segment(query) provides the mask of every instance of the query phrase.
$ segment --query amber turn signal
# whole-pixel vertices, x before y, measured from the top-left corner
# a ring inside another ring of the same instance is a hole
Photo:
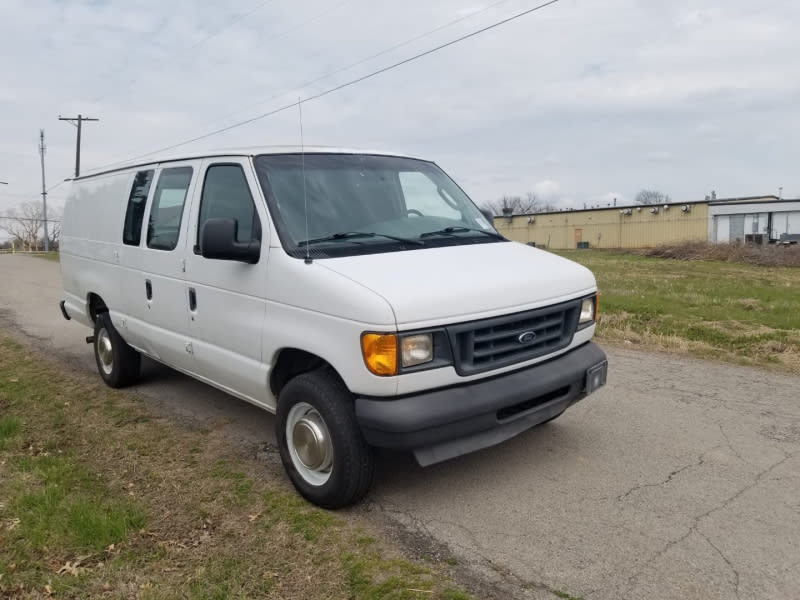
[[[362,351],[367,368],[375,375],[384,376],[391,376],[397,374],[398,355],[397,344],[397,336],[393,334],[364,333],[361,339]]]

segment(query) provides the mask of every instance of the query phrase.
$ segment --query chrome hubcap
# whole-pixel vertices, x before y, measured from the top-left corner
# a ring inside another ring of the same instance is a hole
[[[329,431],[320,413],[308,403],[301,402],[292,407],[287,418],[286,429],[287,444],[293,464],[302,477],[309,483],[313,485],[322,485],[329,479],[333,460],[333,449]]]
[[[101,329],[98,335],[96,343],[98,355],[100,359],[101,367],[105,374],[110,375],[113,370],[113,349],[109,334],[106,329]]]

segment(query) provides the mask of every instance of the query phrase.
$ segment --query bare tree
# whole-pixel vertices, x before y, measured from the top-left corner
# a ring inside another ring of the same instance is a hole
[[[488,201],[484,203],[483,207],[491,211],[494,216],[507,216],[533,213],[538,212],[539,203],[538,199],[534,193],[528,192],[524,198],[521,196],[511,196],[505,195],[495,201]]]
[[[7,211],[0,219],[0,228],[8,233],[18,245],[27,250],[39,250],[42,239],[40,235],[43,225],[43,210],[41,204],[34,202],[27,202]]]
[[[543,213],[556,212],[559,210],[556,205],[551,202],[545,202],[537,206],[537,210],[535,212],[539,213]]]
[[[657,190],[643,189],[636,195],[635,200],[636,203],[647,205],[652,205],[669,203],[671,200],[670,196]]]
[[[62,214],[58,209],[50,208],[48,212],[48,230],[49,248],[56,251],[59,247],[60,238],[62,229],[62,225],[61,220]]]

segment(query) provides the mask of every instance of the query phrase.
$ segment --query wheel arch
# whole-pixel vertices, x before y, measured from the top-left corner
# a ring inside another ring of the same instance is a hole
[[[276,354],[270,374],[269,381],[270,390],[277,400],[283,387],[292,379],[297,376],[317,369],[326,368],[332,371],[339,379],[343,381],[342,377],[329,361],[311,352],[293,347],[288,347],[279,350]]]
[[[90,319],[94,323],[96,320],[98,314],[109,311],[109,309],[101,296],[91,291],[87,296],[87,308]]]

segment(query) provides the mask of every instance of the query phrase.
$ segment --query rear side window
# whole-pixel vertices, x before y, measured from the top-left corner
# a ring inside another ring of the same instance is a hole
[[[236,242],[248,242],[261,239],[261,232],[260,221],[257,214],[248,183],[241,165],[212,165],[207,169],[201,199],[198,226],[198,245],[203,226],[207,220],[214,218],[230,218],[235,220],[237,224]]]
[[[191,167],[176,167],[163,170],[160,174],[155,192],[148,225],[147,244],[149,248],[164,250],[173,250],[177,245],[185,200],[192,176],[193,171]]]
[[[125,217],[123,236],[123,244],[138,246],[140,244],[143,219],[145,211],[146,203],[154,173],[154,170],[138,171],[135,177],[130,194]]]

